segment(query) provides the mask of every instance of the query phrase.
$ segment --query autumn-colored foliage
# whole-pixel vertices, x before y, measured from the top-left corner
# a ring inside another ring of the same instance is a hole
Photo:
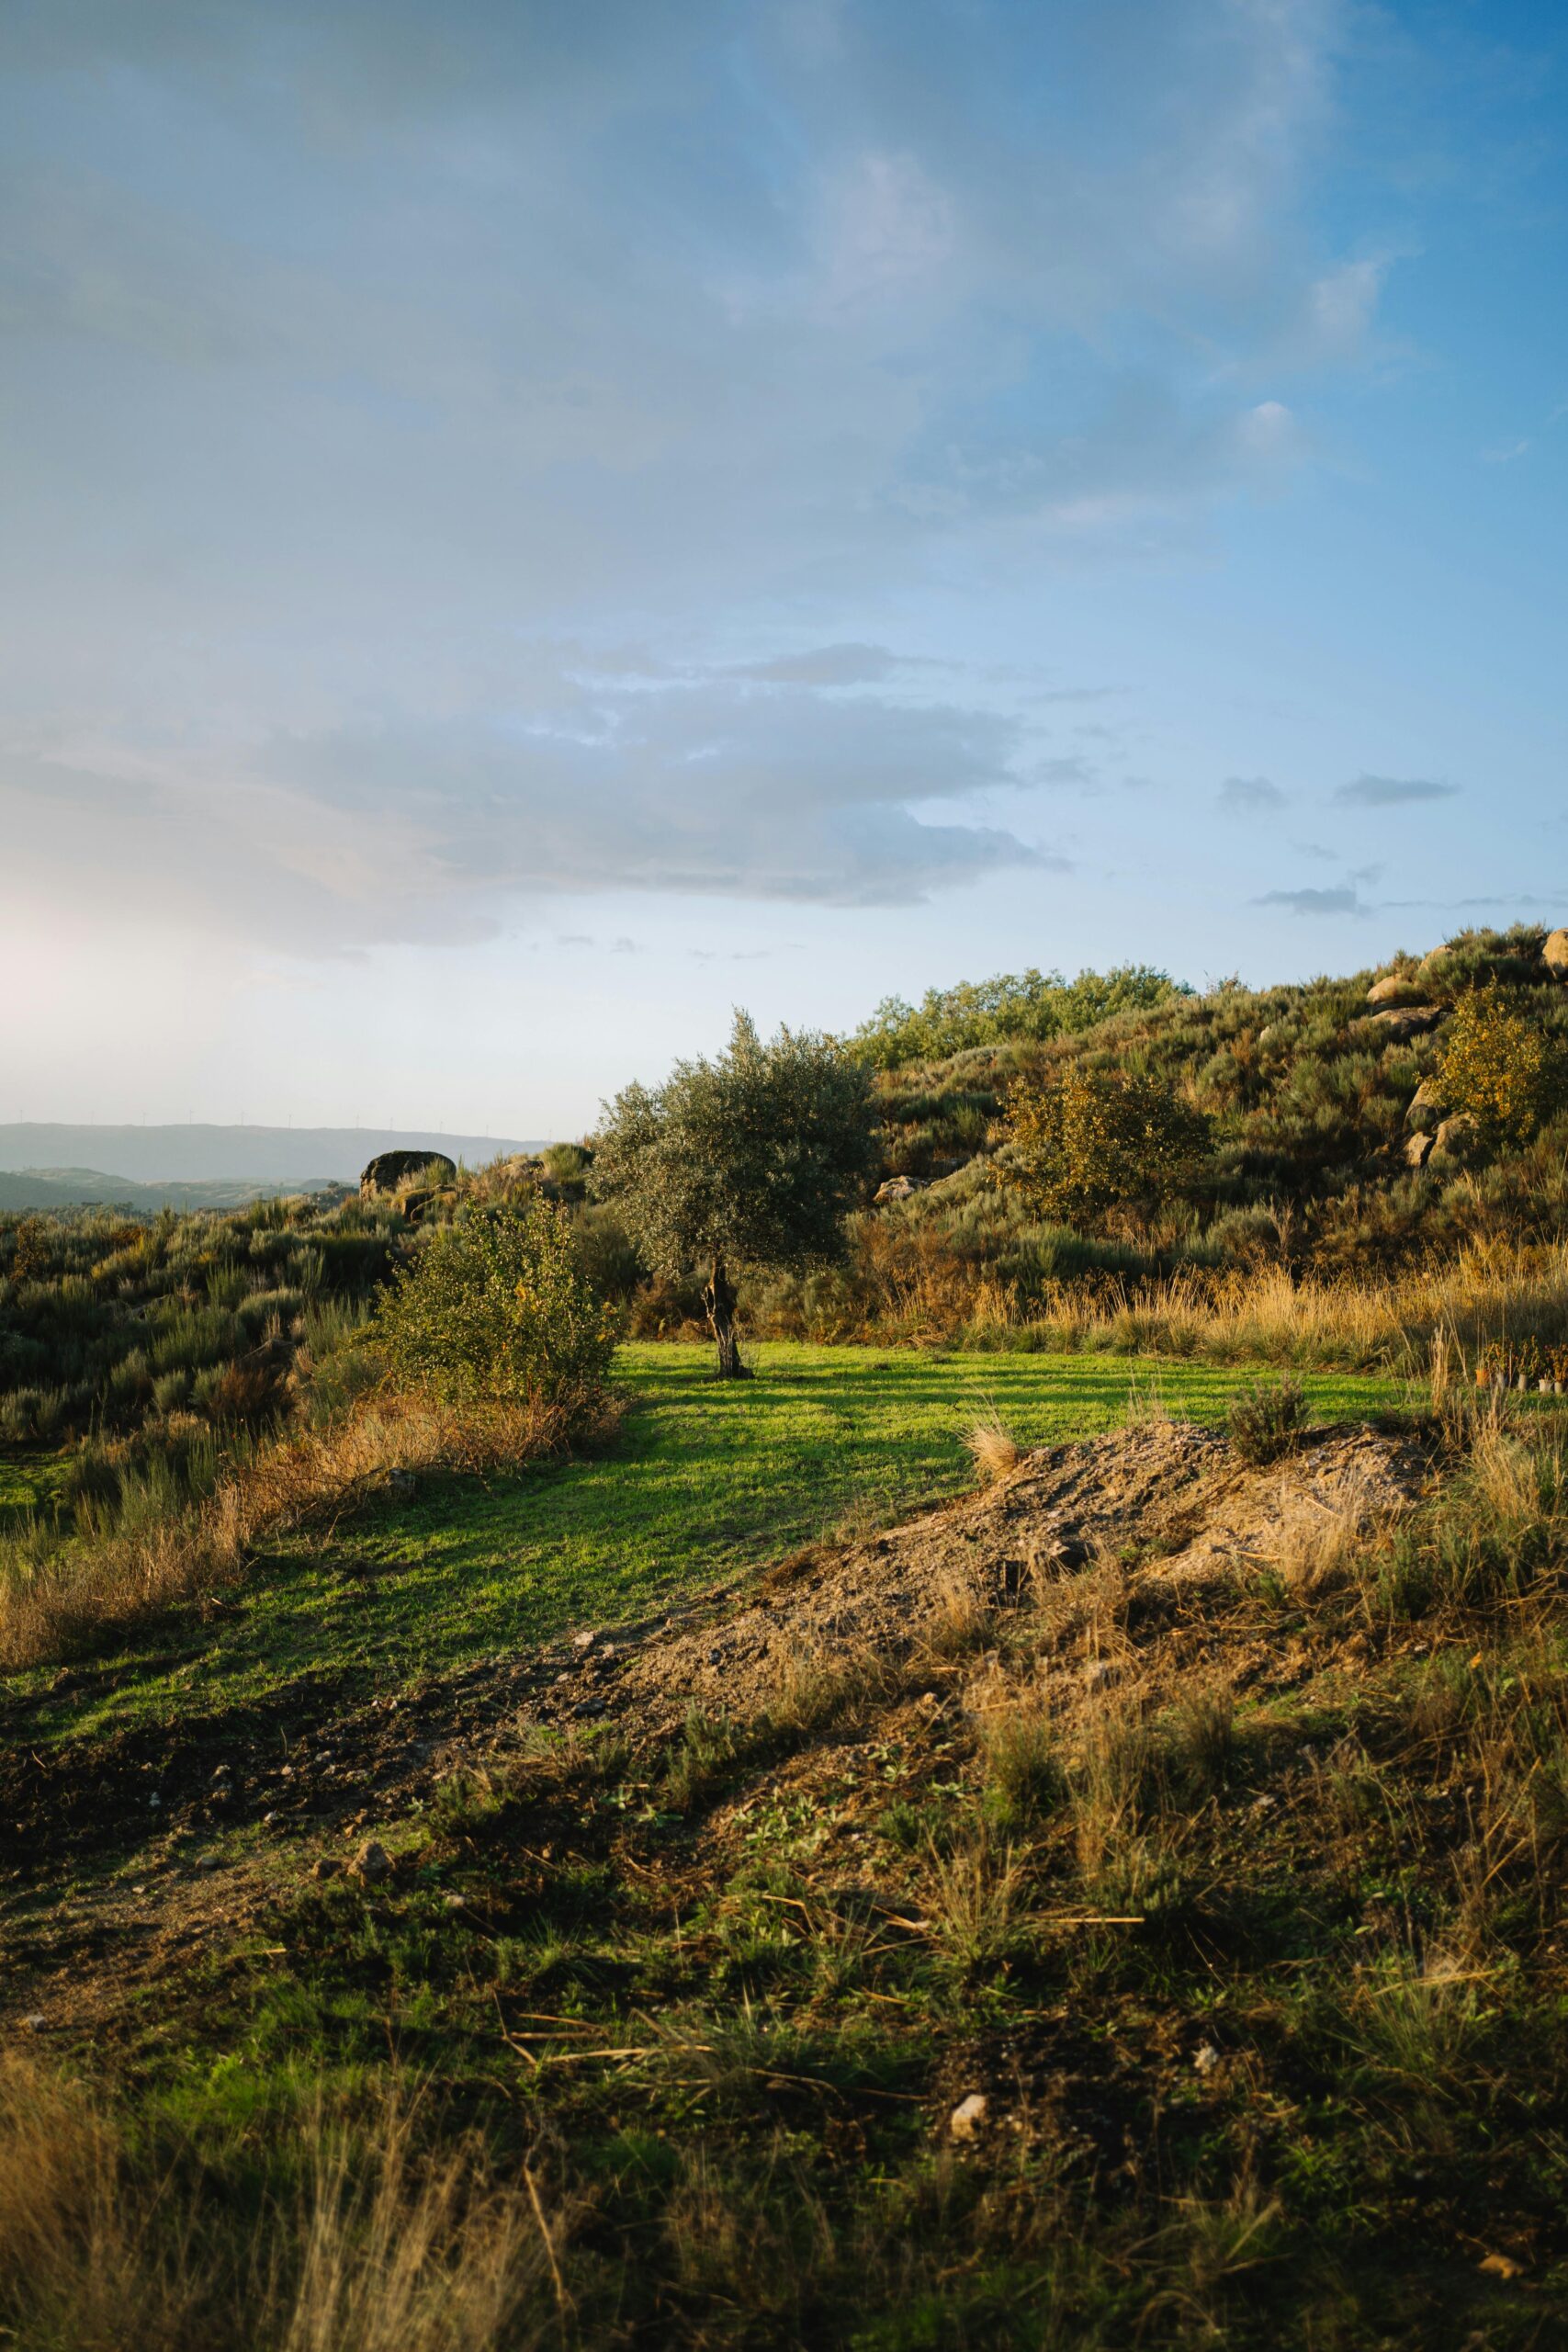
[[[1167,1084],[1134,1072],[1069,1068],[1043,1085],[1016,1087],[1009,1100],[1006,1131],[1008,1173],[1039,1216],[1086,1228],[1100,1226],[1115,1208],[1153,1208],[1191,1185],[1209,1148],[1208,1120]]]
[[[1437,1073],[1437,1089],[1449,1110],[1474,1117],[1485,1143],[1526,1143],[1562,1103],[1568,1083],[1562,1048],[1517,994],[1493,983],[1464,995],[1455,1011]]]

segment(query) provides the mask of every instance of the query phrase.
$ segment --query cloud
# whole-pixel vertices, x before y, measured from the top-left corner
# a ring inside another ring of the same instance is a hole
[[[1382,808],[1433,802],[1457,796],[1461,787],[1450,783],[1423,779],[1401,779],[1366,774],[1337,788],[1332,797],[1337,804],[1367,808]]]
[[[157,906],[277,947],[470,937],[495,931],[508,900],[627,888],[852,906],[908,904],[1005,866],[1066,871],[1066,862],[964,807],[1019,785],[1017,724],[988,711],[720,677],[670,683],[574,677],[563,670],[525,707],[432,719],[419,713],[263,739],[220,780],[202,759],[160,748],[121,772],[34,756],[0,766],[0,817],[16,888]]]
[[[1336,916],[1363,912],[1356,888],[1348,885],[1325,888],[1307,888],[1290,890],[1273,890],[1251,900],[1254,906],[1285,908],[1297,916]]]
[[[883,683],[904,669],[936,666],[909,657],[900,657],[883,646],[856,643],[841,643],[749,663],[729,665],[728,675],[762,682],[818,687],[851,686]]]
[[[6,336],[7,510],[0,560],[0,816],[13,888],[127,897],[214,933],[345,953],[374,940],[460,938],[501,922],[507,899],[602,888],[691,891],[854,906],[909,902],[1003,867],[1062,864],[998,819],[993,800],[1021,781],[1097,787],[1083,761],[1038,758],[1022,725],[925,694],[934,671],[892,650],[897,614],[936,582],[1006,580],[1185,542],[1227,503],[1268,495],[1311,455],[1278,368],[1282,322],[1314,311],[1345,341],[1369,306],[1371,280],[1327,265],[1308,224],[1304,179],[1331,108],[1334,0],[1124,0],[1098,12],[982,7],[904,8],[895,0],[607,0],[592,10],[453,0],[439,9],[331,0],[232,0],[221,8],[77,0],[0,13],[0,320]],[[582,647],[632,644],[640,662],[596,672]],[[577,640],[576,666],[539,648],[556,631]]]
[[[1232,776],[1224,782],[1217,796],[1217,805],[1225,814],[1248,816],[1275,813],[1288,805],[1288,796],[1268,778]]]

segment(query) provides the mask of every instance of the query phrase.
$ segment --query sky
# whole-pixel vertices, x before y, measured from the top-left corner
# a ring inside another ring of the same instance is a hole
[[[1472,923],[1568,920],[1562,581],[1568,469],[1568,15],[1519,0],[9,0],[0,17],[0,1119],[239,1119],[580,1134],[619,1086],[721,1045],[738,1003],[761,1023],[849,1031],[883,998],[1005,970],[1154,963],[1197,985],[1356,969]]]

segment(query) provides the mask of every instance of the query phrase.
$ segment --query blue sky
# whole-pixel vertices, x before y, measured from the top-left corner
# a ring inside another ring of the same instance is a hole
[[[1470,922],[1568,917],[1561,639],[1568,414],[1568,21],[1546,6],[1354,6],[1337,0],[15,0],[1,24],[0,951],[12,1006],[0,1117],[370,1119],[517,1133],[579,1131],[604,1092],[719,1040],[739,1001],[763,1021],[850,1027],[883,995],[1010,967],[1156,961],[1197,982],[1355,967]]]

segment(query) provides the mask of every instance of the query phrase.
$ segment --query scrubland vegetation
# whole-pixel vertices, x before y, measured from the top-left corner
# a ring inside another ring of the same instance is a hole
[[[0,1216],[0,1799],[8,1974],[0,2001],[0,2334],[32,2352],[690,2346],[1546,2346],[1568,2321],[1568,2113],[1561,1913],[1568,1869],[1568,986],[1528,930],[1472,934],[1382,977],[1196,997],[1147,971],[1002,980],[886,1006],[847,1044],[737,1032],[728,1054],[619,1099],[597,1139],[349,1202],[271,1202],[225,1215]]]

